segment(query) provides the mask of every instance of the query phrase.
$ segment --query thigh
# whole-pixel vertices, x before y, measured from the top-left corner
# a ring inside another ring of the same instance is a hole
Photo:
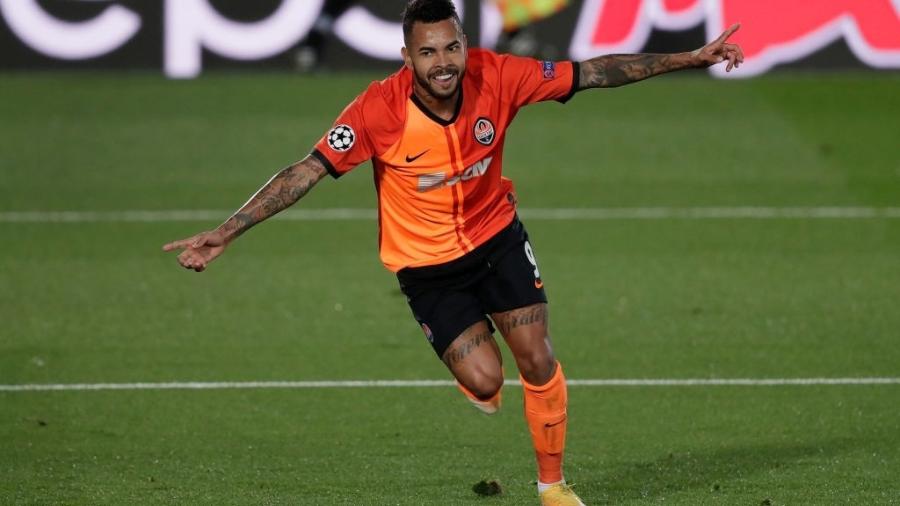
[[[507,230],[490,258],[490,271],[479,283],[479,294],[493,321],[502,334],[514,356],[520,373],[531,384],[542,384],[551,377],[556,365],[548,330],[547,298],[535,255],[527,233],[521,222],[516,221]]]
[[[491,317],[503,336],[513,355],[521,375],[531,384],[540,385],[546,383],[552,376],[555,369],[555,358],[549,333],[548,310],[546,303],[539,303],[502,312],[491,313]]]
[[[472,391],[493,390],[498,389],[502,383],[502,357],[498,346],[493,336],[492,329],[486,320],[472,325],[451,342],[442,356],[442,360],[457,380]],[[492,387],[485,387],[488,383]]]
[[[414,317],[419,324],[438,357],[442,359],[450,344],[472,326],[479,322],[484,323],[493,331],[476,288],[479,281],[487,272],[487,265],[483,255],[469,254],[457,260],[439,265],[404,269],[396,273],[401,289],[406,296]]]
[[[466,334],[469,329],[477,324],[483,324],[489,331],[493,330],[477,297],[468,291],[424,288],[407,294],[408,303],[416,320],[435,352],[442,360],[451,344],[460,337]]]
[[[477,297],[470,291],[429,287],[419,284],[416,290],[410,290],[407,284],[409,306],[436,353],[458,381],[477,396],[492,396],[502,385],[502,356],[493,335],[494,328],[484,312]]]

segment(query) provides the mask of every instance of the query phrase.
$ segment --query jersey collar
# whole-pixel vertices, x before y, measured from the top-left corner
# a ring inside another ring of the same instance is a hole
[[[461,110],[463,102],[463,88],[462,83],[460,83],[459,90],[459,96],[453,115],[449,120],[445,120],[433,113],[419,98],[413,90],[411,96],[411,100],[428,118],[442,126],[446,127],[454,123],[457,119]]]

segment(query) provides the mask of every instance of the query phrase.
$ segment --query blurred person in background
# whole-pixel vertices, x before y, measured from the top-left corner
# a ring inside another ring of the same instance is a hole
[[[542,44],[534,32],[533,24],[556,14],[569,5],[569,0],[485,0],[496,5],[502,19],[502,32],[497,45],[498,52],[538,58],[555,58],[557,52],[556,48]],[[325,0],[321,11],[307,36],[300,43],[295,54],[296,67],[302,72],[312,72],[321,68],[324,54],[336,20],[359,1],[357,0]]]
[[[301,72],[311,72],[320,67],[329,35],[333,30],[334,23],[339,17],[357,2],[356,0],[325,0],[322,9],[308,35],[301,41],[295,55],[297,67]]]
[[[592,88],[617,87],[676,70],[708,67],[725,61],[729,71],[744,61],[741,48],[726,41],[740,26],[733,25],[716,40],[690,53],[606,55],[579,62],[552,62],[470,48],[451,0],[410,0],[403,14],[404,67],[380,82],[374,82],[341,113],[331,129],[317,142],[310,155],[275,174],[246,204],[216,229],[164,245],[164,251],[182,250],[177,261],[188,270],[203,271],[241,234],[298,201],[329,173],[336,179],[368,160],[372,160],[378,197],[379,250],[382,263],[396,275],[414,316],[438,358],[442,360],[471,404],[488,415],[499,410],[504,379],[501,351],[494,337],[495,325],[513,354],[524,392],[524,411],[538,468],[538,493],[542,506],[585,506],[564,479],[562,466],[567,426],[567,386],[551,342],[544,282],[529,237],[516,212],[517,200],[512,182],[501,175],[506,130],[521,107],[543,101],[567,102],[575,92]]]
[[[569,0],[490,0],[495,4],[502,17],[502,33],[497,46],[498,52],[538,58],[552,58],[556,56],[555,48],[542,45],[535,33],[532,25],[537,22],[550,17],[561,11],[569,4]]]

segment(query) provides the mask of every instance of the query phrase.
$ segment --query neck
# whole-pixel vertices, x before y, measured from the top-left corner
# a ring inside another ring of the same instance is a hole
[[[451,97],[443,98],[435,97],[420,85],[416,82],[412,90],[421,103],[425,105],[431,113],[440,118],[448,121],[454,117],[460,96],[461,84]]]

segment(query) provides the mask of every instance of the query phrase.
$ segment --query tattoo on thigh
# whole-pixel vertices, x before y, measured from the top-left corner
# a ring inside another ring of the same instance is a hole
[[[489,332],[485,331],[477,334],[472,338],[456,347],[448,350],[444,358],[445,363],[449,366],[453,365],[463,360],[476,349],[491,339],[493,335]]]
[[[538,323],[546,323],[547,317],[547,309],[545,304],[539,304],[522,310],[512,311],[504,314],[495,322],[503,335],[508,335],[509,332],[518,327]]]

